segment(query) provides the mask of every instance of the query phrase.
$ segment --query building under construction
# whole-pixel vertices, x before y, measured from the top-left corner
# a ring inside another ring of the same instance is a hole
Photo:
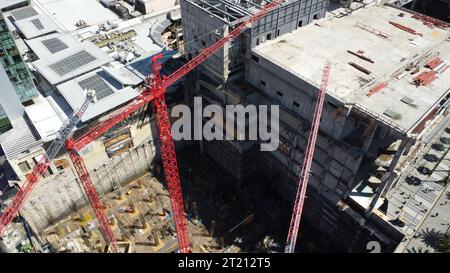
[[[431,24],[418,15],[392,6],[362,5],[355,8],[326,13],[328,1],[305,0],[290,2],[257,23],[238,40],[205,62],[192,81],[191,91],[206,100],[205,104],[232,105],[280,105],[280,148],[274,153],[260,152],[256,144],[228,141],[202,142],[200,150],[235,178],[235,187],[253,183],[264,184],[282,203],[282,208],[291,208],[298,182],[298,172],[303,160],[316,98],[322,75],[322,69],[327,61],[332,62],[328,92],[315,153],[304,212],[306,230],[310,227],[317,236],[313,243],[321,249],[349,251],[365,251],[369,241],[381,242],[383,251],[393,251],[404,238],[403,223],[413,217],[398,212],[388,216],[382,210],[387,203],[396,211],[399,206],[388,201],[386,197],[420,148],[425,129],[437,123],[448,107],[450,74],[448,70],[450,54],[449,29],[446,24]],[[241,4],[219,1],[187,0],[181,6],[185,39],[198,41],[187,45],[186,52],[196,52],[211,44],[243,17],[257,8],[256,1],[245,1]]]
[[[311,168],[297,250],[308,252],[322,251],[367,252],[369,242],[378,242],[382,252],[408,252],[414,245],[418,230],[437,209],[445,209],[449,174],[438,170],[449,168],[445,164],[450,143],[448,110],[450,93],[450,30],[448,24],[401,8],[374,1],[351,1],[341,6],[338,1],[318,0],[290,0],[283,3],[255,21],[236,38],[219,49],[192,71],[187,67],[182,80],[169,89],[166,96],[168,107],[183,103],[194,108],[194,97],[202,97],[204,105],[280,105],[280,125],[277,132],[279,145],[273,152],[262,152],[258,141],[177,141],[176,145],[186,222],[191,250],[195,252],[282,252],[299,181],[299,171],[307,159],[306,153],[325,65],[329,64],[328,86]],[[145,107],[139,95],[146,86],[146,74],[151,73],[149,48],[138,47],[151,38],[155,49],[183,47],[179,51],[185,59],[164,63],[166,75],[226,38],[244,22],[261,13],[272,1],[180,0],[181,26],[175,15],[141,22],[147,29],[144,36],[137,27],[130,29],[127,21],[101,23],[101,32],[91,36],[89,22],[76,30],[78,36],[54,32],[58,27],[47,16],[34,11],[33,16],[45,17],[45,35],[31,38],[30,26],[24,26],[19,41],[30,49],[26,52],[39,91],[44,93],[49,105],[40,102],[25,108],[26,120],[39,143],[39,148],[15,149],[13,133],[3,135],[1,145],[6,158],[18,177],[17,188],[23,186],[31,167],[27,162],[38,163],[68,116],[82,105],[85,97],[83,84],[101,89],[102,98],[91,105],[82,117],[74,138],[82,138],[86,132],[96,136],[76,151],[88,170],[89,180],[99,194],[101,204],[91,209],[92,193],[86,194],[85,178],[65,151],[60,152],[20,211],[22,222],[13,222],[0,246],[5,251],[12,251],[26,234],[39,252],[175,252],[178,248],[179,227],[176,218],[164,152],[167,148],[158,138],[158,112]],[[113,245],[94,218],[101,209],[109,221],[107,227],[117,240]],[[79,56],[82,52],[87,64],[67,68],[64,63]],[[111,123],[128,107],[137,111],[116,123]],[[57,105],[57,115],[50,110],[53,104]],[[18,15],[12,7],[6,14]],[[246,124],[248,130],[255,121],[251,119]],[[45,46],[49,39],[57,44]],[[96,130],[103,132],[97,140]]]

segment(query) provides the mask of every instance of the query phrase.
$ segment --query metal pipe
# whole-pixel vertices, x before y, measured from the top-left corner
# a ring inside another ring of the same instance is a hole
[[[352,51],[348,50],[347,51],[347,52],[361,59],[371,63],[373,63],[375,62],[371,59],[367,57]]]
[[[364,73],[368,75],[370,75],[372,72],[355,63],[351,62],[348,63],[348,64],[359,70]]]

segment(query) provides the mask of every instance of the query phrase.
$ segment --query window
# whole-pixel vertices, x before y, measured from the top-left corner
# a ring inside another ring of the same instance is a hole
[[[267,34],[266,38],[267,40],[271,40],[272,36],[272,34],[270,33],[268,34]]]
[[[25,161],[18,164],[18,165],[23,174],[27,174],[31,169],[31,168],[27,161]]]
[[[303,23],[303,20],[300,20],[298,23],[298,27],[302,27]]]
[[[297,109],[298,107],[299,109],[300,105],[298,102],[294,101],[293,104]]]
[[[256,62],[259,63],[259,58],[253,55],[251,55],[251,59]]]
[[[280,30],[277,30],[277,36],[280,36]]]
[[[277,90],[277,94],[279,97],[283,97],[284,96],[282,92],[278,91]]]
[[[259,45],[260,44],[260,40],[261,39],[257,38],[256,43],[256,45]]]
[[[316,20],[319,19],[319,14],[316,14],[312,17]]]

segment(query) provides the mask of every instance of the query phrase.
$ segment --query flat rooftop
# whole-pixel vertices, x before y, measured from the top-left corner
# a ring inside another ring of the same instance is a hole
[[[35,129],[44,143],[50,142],[56,138],[60,129],[61,129],[68,117],[72,113],[72,109],[66,105],[67,103],[62,102],[63,98],[54,93],[52,95],[45,98],[41,96],[35,99],[35,104],[24,108],[29,120],[33,125]]]
[[[67,49],[62,50],[50,55],[41,58],[37,61],[33,62],[33,65],[39,72],[50,84],[55,85],[71,79],[98,68],[114,60],[108,55],[94,44],[86,40],[85,42],[79,43]],[[61,46],[61,42],[51,43],[48,47],[54,49],[62,47],[69,46],[63,42]]]
[[[96,91],[97,97],[97,101],[90,104],[84,115],[82,116],[81,121],[85,122],[97,117],[139,96],[139,91],[130,87],[124,87],[118,82],[110,76],[107,72],[102,69],[99,69],[95,71],[84,75],[57,86],[59,91],[73,110],[76,111],[81,107],[85,100],[85,90],[92,89]]]
[[[22,4],[27,2],[27,0],[0,0],[0,9],[8,8],[15,5]]]
[[[328,91],[330,95],[342,101],[346,104],[355,105],[393,123],[404,131],[411,131],[450,90],[450,68],[438,75],[438,79],[427,86],[416,87],[413,83],[414,78],[424,71],[430,71],[421,64],[419,72],[413,75],[405,73],[406,66],[422,58],[427,59],[430,53],[439,54],[442,60],[450,60],[450,31],[426,26],[420,21],[412,18],[412,14],[389,6],[372,6],[355,11],[352,15],[340,17],[333,17],[299,29],[293,32],[263,44],[253,49],[253,54],[261,57],[277,65],[317,87],[320,86],[324,66],[327,61],[331,61],[331,72]],[[389,21],[401,24],[415,30],[424,36],[415,35],[391,25]],[[387,39],[356,26],[361,23],[388,35]],[[348,53],[347,50],[359,52],[375,62],[373,64]],[[371,96],[367,96],[373,88],[384,82],[388,82],[388,86]],[[370,76],[351,66],[349,62],[354,63],[370,71]],[[388,109],[399,114],[392,118],[385,114]],[[413,105],[402,102],[406,96]],[[403,77],[397,78],[403,73]]]
[[[50,33],[58,30],[57,26],[54,22],[47,14],[43,13],[31,6],[27,6],[16,9],[4,13],[4,17],[7,18],[6,22],[10,31],[17,31],[21,32],[26,39],[30,39]]]
[[[53,22],[51,18],[45,14],[40,14],[15,22],[20,31],[22,32],[26,39],[30,39],[47,34],[53,32],[57,31],[57,26]]]
[[[73,48],[79,47],[80,42],[69,34],[54,33],[33,39],[25,41],[26,43],[36,55],[40,59],[50,59],[55,58],[55,54],[61,53],[67,50],[69,51]]]
[[[72,31],[77,29],[76,23],[81,20],[83,20],[89,25],[94,25],[105,22],[109,20],[114,21],[120,19],[114,12],[104,7],[98,0],[61,0],[57,1],[51,0],[34,0],[34,2],[42,8],[63,30]]]

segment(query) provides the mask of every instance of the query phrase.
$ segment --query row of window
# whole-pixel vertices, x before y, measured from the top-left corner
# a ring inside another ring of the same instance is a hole
[[[18,50],[16,46],[13,38],[7,29],[4,20],[0,20],[0,27],[3,31],[0,33],[0,61],[3,66],[21,101],[25,102],[30,100],[38,95],[38,93],[34,85],[27,68],[22,59]]]
[[[327,102],[328,105],[335,109],[339,108],[338,106],[331,102]],[[283,98],[284,96],[284,95],[281,91],[277,91],[276,93],[279,98]],[[293,101],[293,105],[297,108],[300,108],[300,104],[296,101]],[[266,86],[266,83],[263,81],[261,81],[261,84],[262,86]]]
[[[299,20],[297,24],[297,26],[298,28],[303,26],[303,20]],[[266,35],[266,40],[271,40],[272,38],[272,33],[270,33]],[[319,19],[319,14],[315,14],[313,17],[314,21],[315,20]],[[260,43],[260,38],[257,38],[256,43],[257,47]],[[280,29],[278,29],[277,32],[277,37],[280,36]],[[258,26],[257,33],[259,32],[259,28]],[[263,29],[266,30],[266,28]]]
[[[277,18],[272,14],[259,21],[258,22],[253,29],[253,32],[256,34],[261,33],[274,28],[278,25],[288,23],[299,18],[300,17],[304,17],[312,12],[316,12],[313,17],[315,19],[319,19],[319,12],[324,9],[327,5],[327,1],[320,2],[316,2],[312,7],[308,2],[309,5],[301,8],[299,13],[299,4],[293,7],[285,8],[283,13],[281,10],[279,18]]]

